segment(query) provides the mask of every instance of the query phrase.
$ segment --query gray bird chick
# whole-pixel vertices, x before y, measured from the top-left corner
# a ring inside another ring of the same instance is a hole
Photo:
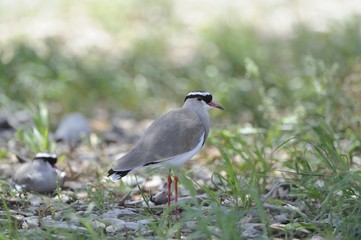
[[[64,182],[65,172],[61,172],[55,165],[57,161],[57,156],[54,154],[42,153],[38,153],[35,157],[33,161],[22,164],[17,170],[13,176],[13,179],[19,188],[29,191],[32,191],[40,193],[50,193],[54,191],[58,187],[62,187]]]
[[[55,140],[58,141],[63,141],[70,145],[71,147],[75,147],[81,140],[84,137],[90,134],[91,130],[88,121],[84,116],[79,113],[72,113],[65,117],[61,122],[55,133]]]

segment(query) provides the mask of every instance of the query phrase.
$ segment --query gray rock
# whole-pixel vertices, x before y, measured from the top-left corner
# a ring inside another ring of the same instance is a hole
[[[125,229],[124,221],[123,220],[108,218],[101,220],[106,224],[104,225],[108,225],[105,229],[106,233],[116,233],[117,231]]]
[[[93,228],[98,230],[103,229],[107,228],[106,227],[106,225],[104,223],[97,220],[92,220],[91,219],[90,224]]]
[[[274,216],[274,221],[277,223],[285,224],[290,222],[290,221],[289,217],[285,214],[282,214]]]
[[[126,229],[136,230],[140,229],[143,225],[137,222],[125,222],[124,225]]]
[[[190,221],[186,222],[186,225],[189,229],[194,230],[198,229],[198,226],[196,221]]]
[[[323,240],[326,239],[318,235],[313,235],[315,236],[312,236],[311,240]]]
[[[39,196],[34,194],[35,195],[31,195],[28,199],[28,203],[29,201],[30,205],[37,208],[43,205],[44,203],[43,199]]]
[[[116,219],[120,216],[128,216],[135,215],[136,213],[130,209],[126,208],[121,209],[117,208],[115,208],[113,209],[108,211],[101,216],[104,218],[116,218]]]
[[[70,201],[70,197],[67,195],[63,193],[62,193],[59,195],[54,197],[54,199],[60,199],[63,204],[69,203]]]
[[[156,205],[162,205],[167,203],[168,202],[168,198],[167,194],[163,191],[156,194],[156,195],[151,197],[150,200],[152,202]]]
[[[148,225],[153,222],[154,222],[154,219],[141,219],[143,220],[139,220],[138,223],[144,225]]]
[[[56,221],[52,219],[49,217],[44,217],[40,219],[40,225],[41,227],[59,229],[70,230],[74,230],[84,232],[88,232],[88,230],[86,228],[77,226],[72,223],[62,222]]]
[[[70,146],[75,147],[82,139],[82,138],[87,136],[90,134],[91,130],[90,126],[87,119],[81,114],[79,113],[74,113],[67,115],[60,123],[54,135],[56,141],[63,141],[70,145]]]
[[[242,237],[245,238],[251,238],[264,239],[262,234],[262,230],[263,224],[259,223],[244,223],[246,224],[242,224],[242,230],[243,228]]]
[[[63,219],[64,217],[62,211],[60,211],[53,214],[53,216],[54,220],[58,220],[59,221]]]
[[[122,220],[118,219],[110,218],[105,218],[101,220],[105,225],[108,225],[105,229],[107,233],[114,233],[124,229],[132,230],[136,230],[140,229],[145,225],[138,222],[126,222]]]
[[[74,215],[70,217],[69,221],[70,225],[79,225],[80,223],[79,217],[78,217],[75,215]]]
[[[32,217],[27,217],[25,220],[25,221],[27,224],[27,228],[35,228],[39,226],[39,217],[37,216],[30,216]]]
[[[118,225],[116,226],[124,225],[125,221],[115,218],[102,218],[104,219],[100,219],[98,220],[106,224],[107,226],[112,225]]]
[[[118,230],[115,226],[111,225],[111,226],[106,227],[105,232],[108,234],[115,234],[119,229]]]

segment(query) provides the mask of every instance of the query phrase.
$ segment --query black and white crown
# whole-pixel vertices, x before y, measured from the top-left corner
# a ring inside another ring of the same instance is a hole
[[[200,90],[196,91],[193,91],[187,94],[187,95],[184,100],[185,102],[187,99],[194,98],[200,98],[207,103],[210,103],[212,100],[212,95],[208,92]]]
[[[35,156],[34,160],[39,160],[41,159],[50,163],[50,165],[54,166],[56,164],[57,160],[57,156],[56,154],[44,153],[39,153]]]

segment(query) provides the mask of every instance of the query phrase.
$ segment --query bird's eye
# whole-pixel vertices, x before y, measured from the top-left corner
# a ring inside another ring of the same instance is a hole
[[[197,100],[200,101],[203,99],[201,97],[197,97]]]

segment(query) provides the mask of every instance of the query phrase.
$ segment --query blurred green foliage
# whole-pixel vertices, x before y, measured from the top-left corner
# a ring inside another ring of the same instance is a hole
[[[246,121],[256,126],[268,127],[281,116],[303,113],[323,115],[337,125],[342,118],[352,119],[353,112],[343,110],[344,106],[353,107],[354,101],[345,90],[345,84],[357,84],[346,79],[360,64],[358,60],[361,50],[360,17],[354,17],[343,23],[332,23],[327,32],[317,32],[306,26],[298,26],[292,35],[287,37],[267,36],[258,33],[251,25],[231,16],[223,19],[216,19],[200,30],[190,59],[181,64],[169,56],[173,51],[170,36],[181,27],[177,21],[171,17],[172,4],[164,3],[160,6],[158,2],[136,8],[140,4],[118,3],[122,6],[112,6],[111,11],[101,17],[110,6],[103,5],[98,9],[96,4],[90,4],[87,10],[92,18],[115,38],[131,32],[129,45],[126,49],[113,52],[94,48],[77,55],[66,50],[66,44],[62,39],[48,38],[43,41],[41,48],[22,38],[0,47],[1,64],[0,93],[15,102],[25,103],[43,101],[50,105],[50,109],[59,113],[74,111],[82,111],[92,115],[95,108],[100,107],[113,111],[133,111],[141,115],[157,115],[170,105],[181,105],[184,95],[189,91],[195,89],[204,89],[212,92],[214,96],[226,109],[222,114],[222,118],[238,122]],[[137,37],[131,29],[135,21],[140,21],[144,26],[145,34]],[[154,13],[158,13],[156,21],[148,23]]]
[[[43,103],[40,103],[38,107],[30,106],[32,112],[32,119],[35,125],[31,126],[25,126],[21,128],[17,129],[17,134],[20,141],[26,146],[30,149],[33,154],[36,154],[40,152],[53,153],[55,149],[55,142],[49,137],[50,133],[50,122],[49,111]]]

